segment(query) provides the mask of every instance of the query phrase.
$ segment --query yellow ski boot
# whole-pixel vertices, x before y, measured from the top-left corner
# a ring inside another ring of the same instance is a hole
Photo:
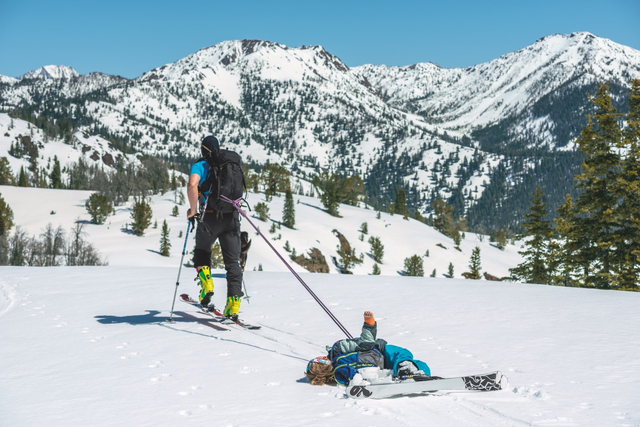
[[[196,267],[198,274],[198,279],[200,280],[201,290],[199,297],[200,304],[204,307],[206,307],[210,304],[212,296],[214,295],[214,285],[210,273],[210,268],[207,266]]]
[[[239,321],[238,320],[238,314],[240,306],[241,301],[241,297],[237,296],[231,296],[227,298],[227,302],[223,314],[235,322]]]

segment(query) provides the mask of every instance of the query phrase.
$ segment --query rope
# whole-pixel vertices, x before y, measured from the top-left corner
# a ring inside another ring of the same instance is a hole
[[[245,212],[241,209],[240,202],[243,199],[232,200],[223,195],[220,195],[220,199],[233,205],[239,212],[253,227],[286,266],[302,285],[329,316],[334,322],[349,339],[353,339],[354,338],[329,309],[302,279],[299,275],[285,259],[247,216]]]

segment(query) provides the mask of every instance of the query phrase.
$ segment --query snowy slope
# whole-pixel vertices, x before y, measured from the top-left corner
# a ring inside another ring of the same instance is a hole
[[[374,262],[370,255],[369,236],[378,236],[385,248],[384,262],[380,266],[382,274],[396,276],[404,270],[404,259],[418,254],[423,257],[425,275],[430,275],[435,268],[439,277],[444,277],[450,262],[454,265],[455,276],[460,278],[462,272],[467,271],[472,250],[476,245],[481,248],[483,270],[497,277],[508,276],[508,269],[518,264],[521,259],[514,244],[502,251],[493,246],[487,237],[468,233],[460,245],[461,251],[454,249],[453,241],[432,228],[413,219],[403,220],[401,216],[382,213],[379,220],[375,211],[344,205],[339,206],[342,218],[332,217],[324,211],[319,199],[295,195],[296,226],[293,230],[283,226],[273,234],[269,232],[272,222],[281,220],[285,197],[274,197],[271,202],[266,202],[262,194],[248,193],[248,200],[252,206],[259,202],[267,203],[272,219],[264,223],[249,213],[249,218],[282,254],[287,254],[284,249],[287,241],[298,254],[306,254],[313,246],[321,250],[334,275],[340,273],[330,259],[337,256],[338,238],[331,232],[335,229],[345,236],[358,255],[364,254],[364,263],[352,269],[355,274],[366,275],[371,273]],[[115,207],[116,214],[107,218],[104,225],[92,225],[84,204],[92,192],[0,186],[0,193],[14,213],[15,223],[37,237],[49,223],[69,231],[76,220],[85,221],[88,239],[112,266],[177,266],[180,260],[184,239],[188,223],[185,218],[186,206],[179,206],[180,217],[171,216],[176,198],[173,192],[151,197],[152,222],[158,222],[158,228],[150,227],[143,237],[134,236],[128,228],[131,221],[131,203]],[[242,229],[249,232],[253,242],[246,269],[284,272],[288,271],[247,220],[243,220]],[[166,219],[169,226],[172,246],[170,258],[158,255],[162,223]],[[367,222],[369,233],[360,241],[360,229],[363,222]],[[293,263],[296,271],[305,272],[304,268]],[[27,200],[42,201],[34,205]]]
[[[511,379],[509,389],[488,393],[446,393],[372,401],[354,401],[346,398],[341,387],[311,387],[303,375],[307,360],[324,353],[323,347],[342,337],[339,330],[289,273],[248,272],[245,278],[252,298],[242,306],[242,316],[264,327],[255,333],[241,330],[222,331],[190,306],[176,302],[173,324],[167,323],[175,284],[176,267],[112,267],[48,268],[2,267],[0,282],[0,403],[0,424],[27,426],[200,425],[243,426],[420,426],[518,426],[522,425],[633,426],[640,424],[637,393],[640,383],[640,361],[630,356],[640,351],[634,328],[640,320],[637,308],[640,295],[632,293],[442,279],[417,279],[397,277],[302,275],[352,334],[358,335],[364,309],[376,313],[380,336],[392,343],[410,348],[416,356],[428,362],[434,374],[447,376],[501,370]],[[195,293],[195,286],[184,276],[179,290]],[[224,278],[214,277],[217,289],[224,288]]]
[[[71,144],[67,144],[60,140],[47,138],[42,130],[23,120],[13,119],[6,113],[0,113],[0,157],[6,157],[14,174],[17,175],[23,166],[26,170],[29,166],[29,157],[17,158],[10,155],[9,150],[12,144],[17,145],[22,137],[28,137],[38,148],[38,165],[45,168],[46,173],[50,173],[53,159],[57,157],[62,168],[72,163],[77,163],[80,158],[89,164],[99,164],[111,167],[119,161],[126,163],[139,163],[138,159],[134,156],[122,154],[119,150],[113,148],[111,143],[98,135],[91,136],[80,131],[76,132],[73,136]]]
[[[489,393],[442,393],[375,401],[351,401],[339,387],[311,387],[302,374],[308,360],[324,353],[324,347],[341,338],[341,332],[244,220],[242,226],[253,238],[245,280],[250,299],[242,302],[241,317],[262,325],[261,331],[224,330],[186,304],[175,302],[174,324],[168,324],[174,291],[196,294],[193,269],[183,268],[177,290],[176,281],[184,238],[177,235],[186,229],[185,206],[180,206],[180,217],[170,217],[175,195],[169,193],[151,197],[155,221],[167,220],[171,229],[171,257],[159,256],[160,229],[149,228],[142,238],[126,231],[131,206],[120,206],[104,225],[86,224],[87,238],[111,264],[107,267],[0,267],[0,421],[0,425],[40,426],[183,425],[286,425],[415,426],[419,425],[458,426],[577,425],[581,426],[638,425],[640,421],[636,392],[640,386],[640,361],[630,356],[640,351],[634,327],[640,320],[637,308],[640,296],[634,293],[443,278],[448,263],[453,261],[457,277],[466,268],[472,246],[481,246],[483,270],[501,276],[520,259],[513,244],[503,252],[469,232],[458,253],[450,240],[421,223],[364,209],[340,205],[341,219],[328,216],[313,197],[295,196],[296,230],[283,227],[270,235],[270,224],[250,217],[281,251],[287,239],[299,254],[313,245],[330,258],[339,243],[330,230],[339,229],[360,254],[369,247],[358,239],[360,225],[367,221],[370,235],[379,236],[385,247],[383,276],[370,276],[372,261],[368,256],[353,276],[336,274],[309,274],[293,263],[295,269],[353,335],[358,335],[364,309],[375,311],[381,338],[406,347],[430,365],[435,375],[448,376],[501,370],[511,379],[508,390]],[[69,231],[75,220],[89,222],[83,205],[90,192],[1,186],[0,193],[13,210],[17,224],[36,236],[50,222]],[[429,250],[430,257],[423,257],[426,273],[437,267],[438,278],[399,277],[404,257]],[[226,287],[223,269],[214,272],[214,304],[223,305]],[[284,198],[275,197],[268,203],[273,220],[280,220]],[[263,200],[262,195],[248,194],[252,205]],[[265,271],[253,271],[261,263]]]

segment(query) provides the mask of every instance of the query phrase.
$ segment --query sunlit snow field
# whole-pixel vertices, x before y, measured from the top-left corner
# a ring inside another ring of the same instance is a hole
[[[306,282],[354,336],[359,334],[363,311],[372,309],[378,321],[379,337],[407,348],[430,365],[434,375],[451,376],[500,370],[511,380],[507,390],[484,393],[456,392],[362,401],[349,400],[339,386],[312,387],[302,373],[309,359],[324,354],[324,348],[344,335],[244,220],[242,226],[253,238],[245,280],[250,299],[242,302],[241,317],[262,326],[261,331],[224,330],[190,306],[176,300],[173,325],[165,321],[170,314],[184,237],[187,223],[182,205],[180,218],[170,216],[174,198],[172,193],[152,197],[153,216],[161,224],[165,218],[171,227],[172,253],[169,258],[159,256],[160,227],[148,229],[143,238],[126,231],[130,206],[119,207],[103,226],[91,225],[83,203],[90,192],[0,187],[1,195],[14,211],[16,222],[35,236],[50,222],[69,231],[76,219],[86,222],[87,237],[109,263],[108,267],[0,267],[0,426],[212,425],[217,426],[472,426],[521,425],[640,426],[640,371],[638,334],[640,295],[633,293],[445,278],[448,263],[454,263],[456,278],[467,269],[472,248],[481,247],[483,271],[502,277],[521,260],[513,244],[501,252],[486,239],[468,232],[458,252],[449,238],[418,222],[363,209],[340,206],[341,219],[327,216],[317,199],[296,196],[296,231],[283,227],[270,235],[270,224],[249,216],[270,239],[283,254],[286,240],[300,253],[317,246],[326,256],[333,274],[309,274],[294,264]],[[350,275],[339,275],[330,259],[339,243],[331,230],[341,231],[366,261]],[[428,249],[429,257],[423,256],[426,277],[436,268],[437,278],[400,277],[404,259],[414,254],[424,255]],[[372,265],[367,238],[379,235],[386,251],[381,276],[370,276]],[[178,292],[197,293],[193,268],[183,268]],[[214,303],[222,306],[226,292],[224,270],[216,270]],[[270,204],[272,219],[280,220],[284,198],[275,198]],[[359,241],[361,223],[368,222],[369,234]],[[249,194],[251,204],[264,200],[262,195]]]

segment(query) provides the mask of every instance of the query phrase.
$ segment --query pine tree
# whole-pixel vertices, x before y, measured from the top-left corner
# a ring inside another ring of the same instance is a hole
[[[396,193],[395,200],[395,212],[398,214],[404,216],[402,217],[407,217],[407,213],[406,198],[405,192],[403,189],[399,189]]]
[[[173,209],[172,210],[172,216],[177,217],[179,216],[179,209],[177,205],[174,205]]]
[[[51,173],[49,177],[50,181],[50,188],[59,189],[64,187],[62,183],[62,177],[60,163],[57,157],[58,156],[54,156],[53,167]]]
[[[320,199],[323,205],[331,216],[339,216],[339,203],[344,196],[342,193],[341,179],[339,175],[335,174],[330,175],[326,172],[324,172],[319,175],[316,175],[313,180],[313,184],[321,193]]]
[[[507,239],[506,234],[501,230],[497,230],[493,236],[493,241],[495,242],[498,249],[503,250],[505,249],[507,243]],[[539,186],[538,189],[540,188]]]
[[[353,249],[345,237],[338,231],[334,229],[333,232],[339,240],[339,244],[336,249],[337,253],[340,258],[340,262],[345,270],[347,270],[352,267],[363,262],[363,257],[358,257],[356,254],[355,249]]]
[[[423,277],[424,275],[423,262],[422,258],[418,255],[414,255],[408,258],[405,258],[404,263],[404,268],[406,276],[416,276]]]
[[[380,240],[380,238],[378,237],[371,236],[368,241],[371,246],[371,254],[376,263],[382,264],[384,262],[382,261],[384,254],[384,247]]]
[[[258,217],[261,221],[267,221],[269,218],[269,208],[266,204],[262,202],[259,202],[254,205],[254,209]]]
[[[579,229],[574,226],[574,219],[577,215],[572,196],[568,193],[565,198],[565,202],[557,211],[557,217],[553,220],[556,224],[556,230],[557,236],[556,240],[551,242],[549,246],[549,261],[548,270],[552,284],[566,286],[576,286],[580,285],[581,276],[580,271],[584,271],[585,276],[588,269],[588,265],[581,265],[574,255],[584,243],[586,241],[585,236]]]
[[[16,184],[20,187],[29,187],[29,185],[26,174],[24,170],[24,167],[21,166],[18,179],[18,184]]]
[[[8,204],[5,202],[0,193],[0,236],[7,236],[9,230],[13,227],[13,223],[14,215],[12,210]]]
[[[439,231],[446,236],[453,237],[455,231],[457,231],[453,217],[453,207],[442,200],[437,199],[432,202],[431,206],[433,210],[434,219],[433,220],[433,226]]]
[[[454,267],[451,261],[448,267],[448,277],[450,278],[454,278]]]
[[[472,279],[477,280],[481,278],[480,272],[481,268],[481,259],[480,254],[481,250],[477,245],[473,250],[471,255],[469,267],[470,271],[468,278]]]
[[[0,157],[0,185],[13,185],[15,180],[8,159],[5,157]]]
[[[295,224],[295,207],[293,197],[291,190],[288,187],[285,193],[285,201],[283,211],[283,224],[287,227],[293,229]]]
[[[277,163],[268,163],[262,171],[262,179],[266,187],[265,194],[270,197],[275,195],[279,192],[283,192],[290,188],[290,184],[289,171],[283,166]]]
[[[616,245],[616,235],[619,231],[614,214],[618,200],[615,190],[617,180],[621,166],[621,161],[616,149],[622,142],[622,132],[618,123],[619,115],[613,106],[608,86],[600,83],[597,87],[597,93],[591,100],[596,108],[595,114],[588,117],[588,123],[576,142],[585,159],[581,166],[581,173],[576,176],[576,188],[580,193],[575,202],[576,215],[570,219],[573,226],[586,236],[580,247],[574,253],[577,262],[587,268],[583,277],[583,285],[601,288],[609,288],[613,283],[616,267],[616,257],[614,252]]]
[[[553,231],[549,222],[543,218],[547,215],[546,205],[541,188],[538,186],[532,195],[533,198],[529,208],[529,213],[524,216],[525,221],[520,224],[526,231],[517,239],[524,239],[524,250],[517,252],[524,257],[523,262],[516,267],[509,270],[513,278],[524,281],[528,283],[535,283],[546,284],[550,282],[548,266],[549,252],[549,245],[553,235]]]
[[[139,199],[135,200],[133,206],[131,214],[132,223],[131,224],[132,229],[135,235],[140,236],[144,235],[145,230],[150,226],[152,217],[152,211],[150,206],[143,197]]]
[[[361,233],[365,235],[368,234],[368,226],[367,222],[363,222],[361,225]]]
[[[372,273],[372,275],[380,275],[381,273],[380,267],[379,267],[377,263],[374,263]]]
[[[616,213],[620,226],[618,237],[616,241],[616,252],[617,258],[616,262],[620,267],[615,281],[616,285],[623,289],[638,289],[640,278],[640,80],[634,78],[629,93],[629,110],[626,118],[627,126],[624,132],[624,138],[623,151],[627,153],[622,163],[620,178],[617,182],[618,186],[617,193],[620,201]]]
[[[165,218],[162,227],[160,245],[160,254],[167,257],[170,256],[170,252],[171,244],[169,235],[170,231],[167,223]]]
[[[113,203],[106,194],[102,193],[93,193],[87,200],[85,204],[86,209],[90,216],[94,224],[103,224],[108,216],[110,215],[113,209]]]

